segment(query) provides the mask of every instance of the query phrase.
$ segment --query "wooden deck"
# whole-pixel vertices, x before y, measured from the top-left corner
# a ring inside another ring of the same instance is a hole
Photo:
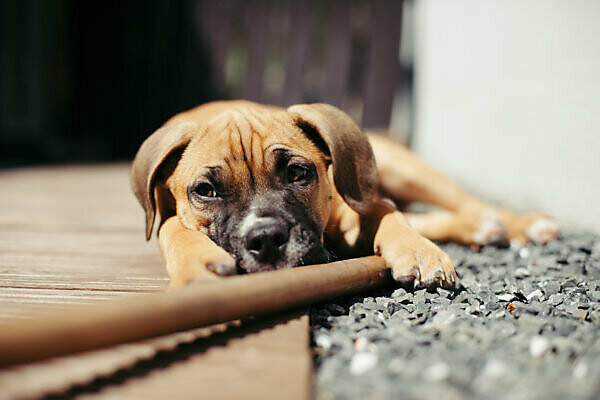
[[[129,165],[79,166],[0,170],[0,324],[13,324],[25,318],[34,318],[48,310],[64,307],[70,304],[85,304],[113,299],[117,296],[139,296],[166,288],[168,281],[156,242],[144,242],[143,213],[129,189]],[[0,398],[33,398],[62,393],[66,397],[91,398],[211,398],[310,398],[312,358],[309,349],[308,317],[303,313],[293,313],[285,316],[183,332],[147,341],[0,371]]]

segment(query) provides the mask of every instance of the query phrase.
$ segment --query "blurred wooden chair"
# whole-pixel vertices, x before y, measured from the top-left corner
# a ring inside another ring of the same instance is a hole
[[[389,126],[393,100],[402,75],[398,58],[402,13],[402,1],[387,0],[367,1],[348,1],[340,0],[318,1],[291,0],[286,3],[264,0],[232,1],[198,1],[196,10],[201,37],[209,51],[215,90],[225,97],[239,97],[251,100],[286,105],[303,102],[323,101],[345,109],[356,119],[360,119],[363,127],[378,128]],[[243,77],[237,86],[228,85],[226,74],[236,44],[245,50],[245,61]],[[283,78],[269,73],[268,60],[273,42],[281,43]],[[307,88],[307,69],[316,53],[319,58],[319,81],[316,90]],[[275,95],[265,93],[265,87],[271,79],[279,81]]]

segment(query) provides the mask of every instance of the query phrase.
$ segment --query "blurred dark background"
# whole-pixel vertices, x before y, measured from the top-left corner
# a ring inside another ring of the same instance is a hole
[[[394,137],[411,145],[411,151],[476,195],[499,201],[516,210],[542,210],[569,222],[600,229],[600,212],[591,212],[589,204],[600,204],[600,190],[597,181],[600,116],[600,46],[596,43],[600,30],[600,2],[549,0],[516,1],[438,0],[103,0],[0,0],[0,167],[46,164],[131,160],[142,141],[172,115],[208,100],[241,98],[285,106],[293,103],[323,101],[341,107],[365,128],[390,128]],[[565,188],[577,188],[577,197]]]
[[[343,108],[364,126],[385,127],[389,124],[393,97],[400,91],[410,91],[412,67],[400,65],[398,56],[403,2],[380,0],[279,1],[271,0],[235,1],[182,0],[176,1],[144,0],[121,1],[33,0],[5,0],[0,3],[0,166],[132,159],[142,140],[175,113],[214,99],[241,98],[282,105],[304,102],[325,101]]]

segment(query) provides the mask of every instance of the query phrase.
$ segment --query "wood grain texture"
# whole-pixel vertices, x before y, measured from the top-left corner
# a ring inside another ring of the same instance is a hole
[[[310,399],[312,360],[308,347],[308,316],[301,311],[271,318],[217,325],[164,336],[155,339],[112,347],[106,350],[83,353],[75,357],[61,357],[44,362],[15,367],[0,371],[0,398],[34,398],[43,394],[60,394],[67,398],[73,397],[99,399],[249,399]]]

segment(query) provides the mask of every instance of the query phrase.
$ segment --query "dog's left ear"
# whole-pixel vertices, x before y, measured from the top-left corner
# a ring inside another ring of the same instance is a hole
[[[349,206],[360,214],[364,214],[368,212],[377,196],[378,177],[374,154],[366,136],[347,114],[335,107],[327,104],[319,103],[315,104],[304,104],[291,106],[287,110],[295,120],[297,125],[314,141],[312,130],[316,131],[326,146],[331,157],[334,181],[337,189]]]

